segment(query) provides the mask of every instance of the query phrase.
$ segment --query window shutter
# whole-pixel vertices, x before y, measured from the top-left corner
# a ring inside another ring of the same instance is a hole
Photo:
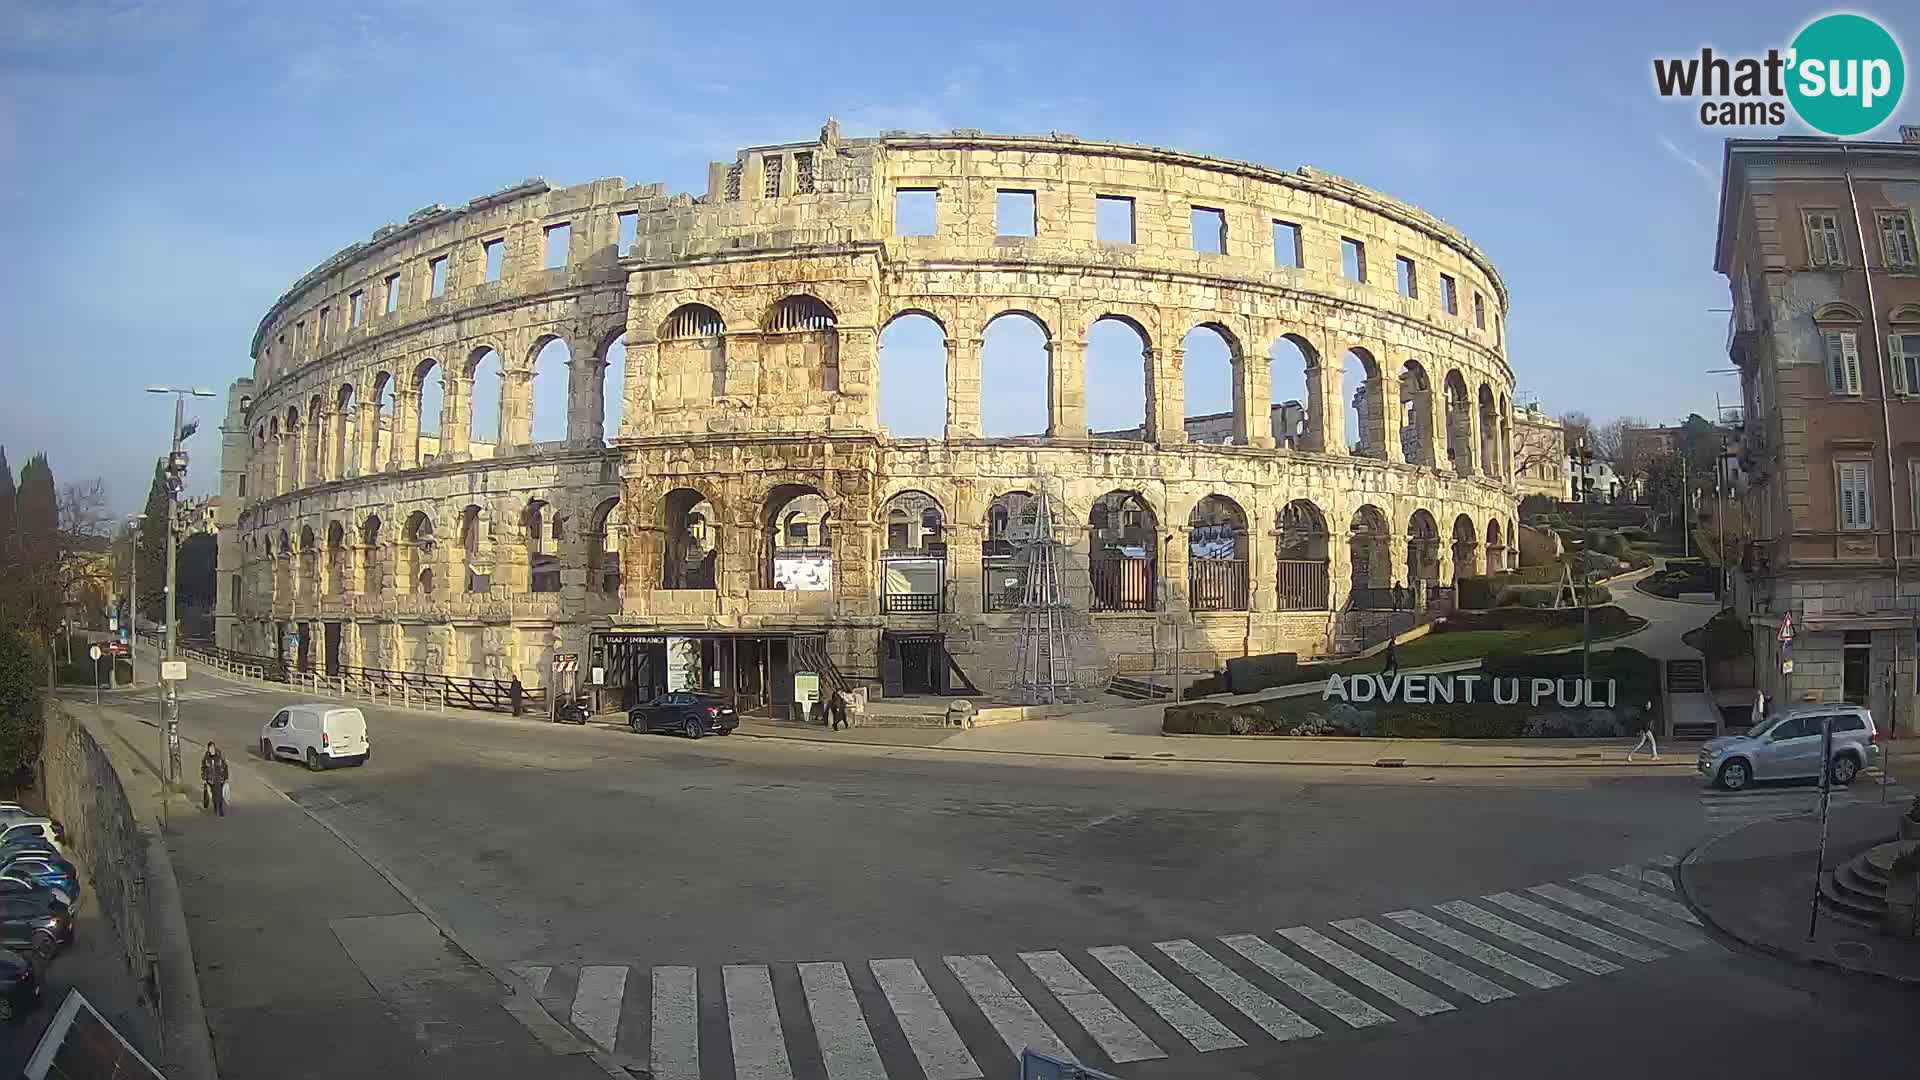
[[[1855,465],[1842,464],[1838,470],[1841,528],[1846,529],[1858,528],[1858,506],[1855,488]]]
[[[1905,368],[1906,361],[1903,351],[1903,343],[1900,335],[1894,334],[1888,336],[1888,353],[1893,374],[1894,386],[1893,392],[1897,395],[1904,395],[1908,393],[1908,385]]]
[[[1825,260],[1825,249],[1824,240],[1818,226],[1819,219],[1817,215],[1808,214],[1804,221],[1810,265],[1822,265]]]
[[[1823,335],[1827,358],[1827,366],[1831,390],[1835,394],[1844,393],[1845,377],[1842,344],[1839,332],[1829,331]]]
[[[1843,261],[1839,231],[1836,219],[1831,215],[1823,215],[1823,224],[1828,256],[1827,260],[1830,265],[1840,265]]]
[[[1841,339],[1846,379],[1844,392],[1850,396],[1858,396],[1862,394],[1860,364],[1857,343],[1857,334],[1853,332],[1841,332]]]

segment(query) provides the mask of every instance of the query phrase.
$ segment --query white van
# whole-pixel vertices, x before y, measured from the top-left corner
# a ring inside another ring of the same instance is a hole
[[[280,710],[262,730],[259,745],[263,758],[270,760],[289,758],[303,762],[311,771],[326,768],[339,761],[359,766],[371,758],[365,718],[358,708],[322,703],[292,705]]]

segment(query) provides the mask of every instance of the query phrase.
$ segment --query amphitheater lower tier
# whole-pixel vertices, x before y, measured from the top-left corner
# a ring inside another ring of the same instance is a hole
[[[1284,651],[1316,656],[1379,631],[1382,608],[1443,604],[1454,579],[1508,566],[1514,496],[1494,479],[1355,456],[1204,444],[1160,446],[1117,440],[902,440],[820,434],[622,440],[618,448],[549,446],[337,480],[252,504],[240,542],[240,571],[229,576],[234,613],[218,619],[219,645],[332,675],[358,668],[597,689],[609,709],[687,685],[736,694],[747,709],[785,711],[811,670],[823,685],[871,685],[887,694],[969,692],[1013,699],[1022,629],[1048,607],[1057,649],[1072,652],[1075,682],[1096,689],[1113,676],[1214,669],[1230,657]]]

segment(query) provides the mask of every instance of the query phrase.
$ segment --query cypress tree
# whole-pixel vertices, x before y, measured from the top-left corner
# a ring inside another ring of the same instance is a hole
[[[144,508],[145,519],[139,523],[136,558],[141,596],[136,598],[138,610],[149,622],[160,623],[164,618],[166,566],[167,524],[169,493],[164,457],[156,460],[153,478]]]

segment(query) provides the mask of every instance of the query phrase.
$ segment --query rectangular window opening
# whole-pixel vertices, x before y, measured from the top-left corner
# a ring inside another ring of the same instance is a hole
[[[366,311],[365,296],[363,291],[355,291],[349,296],[350,308],[350,325],[355,328],[364,324]]]
[[[1486,326],[1486,316],[1484,296],[1476,291],[1473,298],[1474,318],[1476,328],[1484,330]]]
[[[814,155],[811,151],[795,153],[795,194],[810,194],[815,193]]]
[[[763,198],[773,199],[780,196],[784,169],[784,158],[779,156],[763,157]]]
[[[543,230],[544,252],[544,269],[564,268],[569,263],[571,231],[570,223],[564,222],[546,226]]]
[[[1840,525],[1843,530],[1865,530],[1872,528],[1870,484],[1871,480],[1871,464],[1863,462],[1842,462],[1837,467],[1838,474]]]
[[[1367,279],[1367,271],[1364,242],[1353,238],[1343,237],[1341,241],[1342,273],[1347,280],[1364,283]]]
[[[929,188],[896,188],[894,210],[895,228],[893,233],[897,236],[934,236],[937,229],[937,189]]]
[[[1844,264],[1843,252],[1837,215],[1827,211],[1808,211],[1806,216],[1809,256],[1809,264],[1815,266],[1839,266]]]
[[[1862,393],[1857,333],[1850,331],[1829,331],[1824,334],[1827,357],[1827,370],[1832,393],[1842,396],[1858,396]]]
[[[1418,278],[1416,265],[1413,259],[1403,256],[1396,256],[1396,288],[1399,294],[1410,299],[1418,297]]]
[[[1037,235],[1036,206],[1036,192],[1027,190],[999,190],[996,194],[996,235],[1006,237],[1031,237]]]
[[[1304,258],[1301,226],[1291,222],[1275,220],[1272,227],[1275,266],[1299,269],[1304,267]]]
[[[1911,269],[1915,267],[1917,260],[1913,226],[1910,215],[1906,211],[1881,212],[1878,216],[1882,240],[1885,263],[1888,267]]]
[[[396,312],[399,305],[400,281],[400,275],[396,273],[386,277],[384,282],[385,296],[385,314],[392,314]]]
[[[431,259],[428,264],[429,276],[429,298],[438,298],[444,296],[447,284],[448,256],[443,255]]]
[[[484,264],[483,282],[492,282],[500,280],[504,266],[504,239],[482,241]]]
[[[1190,227],[1192,247],[1195,252],[1213,254],[1225,254],[1227,247],[1227,225],[1224,211],[1220,209],[1196,206],[1190,209]]]
[[[1096,215],[1095,226],[1096,240],[1105,242],[1131,244],[1136,243],[1135,214],[1135,200],[1130,197],[1106,195],[1097,195],[1095,202]]]
[[[1896,380],[1895,393],[1905,396],[1920,396],[1920,332],[1905,332],[1891,335],[1889,339],[1891,361]]]
[[[321,306],[318,317],[318,339],[323,342],[327,341],[330,336],[331,310],[330,306]]]
[[[1440,274],[1440,296],[1443,310],[1450,315],[1458,315],[1457,288],[1456,280],[1452,276],[1445,274]]]
[[[618,230],[617,237],[617,253],[621,256],[629,255],[637,236],[639,211],[627,211],[617,215]]]

